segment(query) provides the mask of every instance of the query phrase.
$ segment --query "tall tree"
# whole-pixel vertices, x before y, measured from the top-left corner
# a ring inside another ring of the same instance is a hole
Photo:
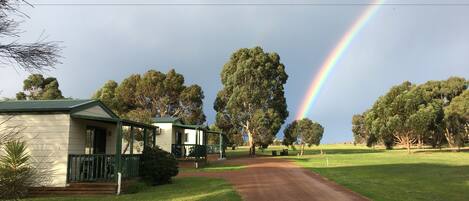
[[[286,129],[284,131],[284,139],[283,144],[288,146],[293,144],[295,142],[299,141],[301,147],[300,151],[300,155],[303,155],[305,146],[319,145],[323,135],[324,129],[322,125],[307,118],[303,118],[305,119],[297,120],[293,121],[292,123],[287,125]]]
[[[23,0],[2,0],[0,3],[0,36],[2,37],[2,41],[0,44],[0,64],[10,67],[13,66],[31,72],[45,70],[51,68],[58,63],[59,53],[61,49],[55,42],[47,42],[41,37],[37,42],[27,43],[20,42],[19,38],[20,38],[22,31],[18,28],[22,21],[17,19],[26,18],[29,16],[18,10],[21,4],[28,3]]]
[[[456,147],[460,148],[464,143],[464,138],[469,135],[469,90],[465,90],[461,95],[455,97],[451,103],[444,109],[445,113],[444,123],[445,133],[444,133],[448,141],[449,147]]]
[[[174,69],[165,74],[155,70],[150,70],[143,75],[135,74],[131,75],[118,84],[114,81],[109,81],[93,95],[93,98],[101,100],[110,106],[117,114],[136,120],[147,122],[150,117],[161,117],[166,116],[177,117],[181,117],[184,122],[191,124],[200,124],[204,123],[206,118],[203,112],[203,103],[204,95],[200,86],[196,85],[192,85],[188,86],[184,85],[184,79],[183,75],[179,74]]]
[[[44,100],[63,99],[62,93],[60,89],[59,90],[59,85],[57,79],[53,77],[44,78],[42,74],[31,74],[28,78],[24,80],[23,85],[23,91],[17,93],[15,97],[19,100]]]
[[[367,131],[365,125],[365,114],[357,114],[352,116],[352,130],[354,137],[354,143],[356,143],[361,144],[366,142],[368,136]]]
[[[256,145],[264,145],[273,139],[288,115],[286,100],[284,94],[284,85],[289,77],[285,71],[285,67],[280,61],[280,56],[276,53],[265,53],[261,47],[255,47],[250,49],[244,48],[233,53],[229,61],[223,67],[221,74],[221,80],[223,87],[218,93],[214,104],[214,108],[217,112],[218,117],[217,121],[222,119],[232,124],[232,127],[248,135],[248,143],[250,147],[250,155],[255,155],[255,149]]]

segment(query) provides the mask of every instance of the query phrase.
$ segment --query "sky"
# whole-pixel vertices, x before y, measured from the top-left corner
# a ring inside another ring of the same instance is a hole
[[[83,99],[87,99],[108,80],[120,81],[134,73],[143,73],[150,69],[166,72],[172,68],[184,75],[187,84],[198,84],[204,89],[204,109],[208,122],[213,124],[215,113],[212,106],[217,92],[221,89],[220,72],[232,53],[238,49],[260,46],[267,52],[278,52],[289,78],[285,86],[285,93],[290,114],[286,122],[293,121],[308,88],[322,63],[348,29],[366,8],[369,1],[326,1],[214,1],[113,1],[74,1],[30,0],[34,7],[22,6],[20,10],[29,15],[19,27],[24,31],[20,41],[29,42],[44,38],[50,41],[59,41],[63,48],[61,64],[44,74],[57,78],[64,96]],[[317,99],[307,116],[326,127],[322,143],[338,143],[352,140],[351,123],[352,115],[365,111],[381,95],[385,94],[390,87],[407,80],[417,84],[430,80],[442,80],[452,76],[469,77],[469,1],[395,1],[387,0],[355,37],[325,82]],[[0,66],[0,97],[13,97],[22,87],[22,82],[29,74],[8,66]],[[278,137],[283,135],[281,130]]]

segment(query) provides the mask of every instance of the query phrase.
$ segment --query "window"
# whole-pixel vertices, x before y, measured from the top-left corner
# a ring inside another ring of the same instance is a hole
[[[189,142],[188,135],[188,133],[185,133],[184,138],[186,143]]]
[[[94,145],[94,141],[95,129],[91,127],[87,127],[86,129],[85,142],[85,154],[93,154],[94,150],[93,151]]]

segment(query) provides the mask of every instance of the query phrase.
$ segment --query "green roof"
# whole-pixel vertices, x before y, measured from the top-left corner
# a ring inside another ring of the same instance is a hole
[[[181,124],[181,119],[177,117],[156,117],[152,120],[156,123],[173,123],[180,122]]]
[[[78,107],[91,103],[96,102],[95,100],[80,100],[65,99],[61,100],[22,100],[4,101],[0,101],[0,112],[57,112],[61,111],[66,112]]]
[[[203,125],[188,125],[179,123],[175,123],[174,125],[173,123],[173,126],[180,127],[180,128],[195,129],[201,129],[206,130],[207,128],[207,126]]]

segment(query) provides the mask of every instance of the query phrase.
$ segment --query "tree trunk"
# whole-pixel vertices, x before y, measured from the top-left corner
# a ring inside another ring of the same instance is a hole
[[[305,145],[303,142],[301,145],[300,156],[303,156],[304,152],[304,149]]]
[[[411,145],[410,139],[408,139],[407,142],[407,151],[409,155],[411,153],[410,149]]]
[[[417,138],[418,142],[418,148],[421,149],[422,149],[423,145],[423,144],[422,140],[423,142],[421,135],[418,135],[418,140]]]
[[[250,148],[249,151],[249,155],[251,156],[255,156],[255,145],[253,137],[251,132],[247,131],[248,137],[248,144]]]
[[[448,142],[448,144],[450,148],[454,148],[455,146],[455,142],[454,135],[453,137],[447,128],[446,127],[445,132],[444,134]]]

